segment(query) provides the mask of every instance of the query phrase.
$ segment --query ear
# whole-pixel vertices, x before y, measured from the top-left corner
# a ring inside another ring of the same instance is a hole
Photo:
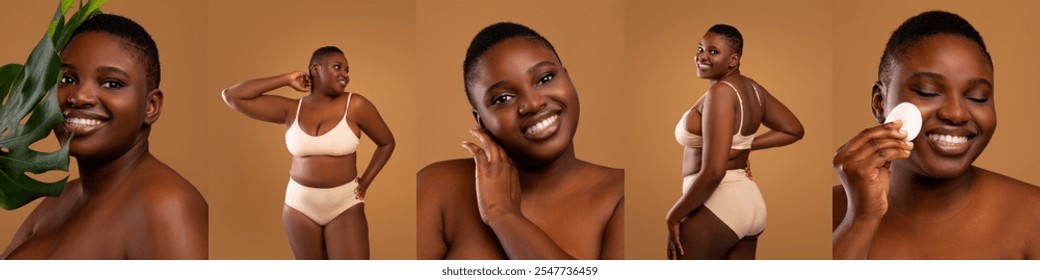
[[[479,127],[482,129],[485,127],[482,121],[482,120],[476,110],[474,109],[472,112],[474,118],[477,123],[478,127]]]
[[[736,53],[735,52],[732,56],[731,54],[731,60],[729,64],[729,68],[734,68],[739,66],[740,62],[741,55]]]
[[[883,86],[880,81],[876,81],[872,87],[871,102],[871,111],[875,119],[879,123],[884,122],[885,118],[885,111],[884,107],[885,101],[885,90]]]
[[[148,93],[146,97],[146,117],[145,122],[148,126],[154,123],[159,119],[161,113],[164,97],[163,92],[157,88]]]

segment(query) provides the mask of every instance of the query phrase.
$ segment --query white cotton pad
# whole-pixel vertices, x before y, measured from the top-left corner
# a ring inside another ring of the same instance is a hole
[[[922,115],[918,107],[911,103],[907,102],[903,102],[894,107],[889,113],[885,119],[885,123],[889,123],[897,120],[901,120],[903,124],[900,130],[907,133],[906,141],[912,141],[919,135],[922,124]]]

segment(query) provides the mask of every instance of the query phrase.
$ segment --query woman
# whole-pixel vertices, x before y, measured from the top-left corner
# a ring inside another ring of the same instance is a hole
[[[804,133],[800,122],[786,107],[759,84],[739,72],[743,43],[742,35],[735,27],[719,23],[709,29],[698,46],[695,61],[698,77],[711,81],[711,87],[683,116],[675,129],[676,140],[684,147],[683,174],[683,194],[670,210],[666,218],[669,235],[667,250],[669,259],[754,259],[758,237],[764,229],[766,220],[765,203],[757,186],[750,178],[749,151],[789,145],[801,139]],[[760,125],[764,125],[772,131],[758,136],[754,135]]]
[[[597,165],[575,158],[573,139],[578,124],[579,106],[576,91],[552,45],[535,31],[516,23],[497,23],[485,28],[476,35],[468,48],[463,68],[465,88],[477,124],[470,132],[484,147],[468,142],[461,144],[473,157],[433,163],[417,173],[417,187],[418,259],[623,259],[624,171]]]
[[[231,108],[253,119],[282,124],[288,128],[285,137],[288,150],[293,156],[283,212],[283,224],[296,259],[369,259],[368,231],[363,202],[368,188],[375,177],[388,161],[395,147],[394,137],[373,104],[360,94],[344,92],[349,80],[349,65],[342,51],[335,47],[321,47],[313,53],[309,66],[309,72],[296,71],[281,75],[245,81],[229,87],[222,92],[223,98]],[[356,149],[360,141],[361,132],[369,136],[378,147],[363,175],[357,176]],[[266,93],[286,86],[309,95],[296,100]]]
[[[165,94],[159,89],[160,69],[157,48],[150,35],[138,24],[122,16],[103,14],[88,19],[77,29],[68,45],[61,51],[62,67],[57,99],[66,121],[53,129],[61,143],[68,141],[70,154],[77,159],[80,177],[67,183],[59,197],[46,197],[24,221],[0,259],[207,259],[208,206],[198,190],[185,178],[150,154],[148,140],[152,125],[159,120]]]
[[[993,64],[982,38],[972,25],[958,15],[941,11],[930,11],[910,18],[894,31],[887,44],[880,63],[877,81],[872,88],[871,110],[879,124],[898,103],[909,102],[920,108],[923,120],[919,136],[911,142],[905,141],[907,134],[901,131],[902,122],[887,123],[865,129],[842,146],[832,162],[843,185],[834,187],[833,254],[834,259],[1040,259],[1040,223],[1035,221],[1040,213],[1040,191],[1037,187],[973,165],[995,133],[996,121]]]

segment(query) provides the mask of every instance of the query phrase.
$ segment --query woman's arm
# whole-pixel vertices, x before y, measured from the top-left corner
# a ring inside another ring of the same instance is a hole
[[[416,212],[417,260],[430,260],[445,259],[448,249],[444,232],[444,222],[441,198],[447,188],[441,185],[442,182],[451,181],[441,177],[445,174],[443,169],[444,163],[434,163],[417,172]]]
[[[834,229],[832,236],[832,258],[837,259],[864,259],[868,256],[873,239],[888,208],[888,193],[890,186],[890,176],[889,163],[894,160],[908,158],[913,144],[905,141],[906,133],[898,131],[903,123],[899,121],[866,129],[851,139],[837,151],[833,161],[834,168],[842,183],[847,199],[845,206],[844,218]]]
[[[285,86],[288,86],[300,92],[308,92],[310,88],[310,83],[306,72],[300,71],[295,71],[289,73],[263,78],[249,80],[230,86],[222,91],[222,97],[226,104],[234,110],[254,119],[274,123],[285,124],[290,113],[295,111],[295,105],[293,101],[285,97],[263,94]]]
[[[600,255],[600,259],[605,260],[619,260],[624,259],[624,198],[622,197],[618,202],[610,219],[606,225]]]
[[[391,156],[395,148],[395,140],[390,130],[373,104],[368,100],[359,94],[353,94],[353,103],[351,103],[354,110],[358,125],[361,130],[373,140],[377,147],[363,175],[358,178],[359,187],[356,195],[360,198],[364,198],[367,190],[371,183],[377,175],[386,164]]]
[[[757,86],[760,90],[761,96],[763,103],[763,115],[762,124],[771,130],[754,138],[752,143],[751,150],[757,150],[788,145],[802,139],[804,132],[802,125],[795,115],[783,104],[772,96],[765,88],[752,82],[753,86]]]
[[[506,253],[510,259],[576,259],[566,252],[535,224],[522,215],[519,205],[520,199],[519,173],[505,151],[496,143],[492,139],[487,132],[481,129],[474,129],[470,131],[484,145],[483,149],[474,143],[464,142],[462,146],[470,152],[475,162],[476,188],[478,207],[481,219],[492,229]]]
[[[666,216],[666,221],[672,243],[669,248],[671,256],[675,257],[683,253],[678,234],[679,223],[695,210],[703,205],[718,186],[725,174],[730,150],[732,143],[732,137],[735,133],[733,126],[736,121],[738,107],[735,93],[731,88],[716,82],[705,96],[703,105],[701,122],[703,142],[700,171],[689,190],[681,196]]]

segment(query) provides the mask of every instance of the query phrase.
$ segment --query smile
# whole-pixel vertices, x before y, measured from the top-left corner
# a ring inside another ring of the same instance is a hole
[[[968,137],[964,136],[945,135],[939,134],[929,134],[928,137],[930,139],[941,145],[960,145],[965,143],[968,141]]]
[[[703,70],[707,70],[711,68],[711,65],[709,64],[704,64],[700,62],[697,62],[696,64],[697,68]]]
[[[552,135],[558,130],[559,126],[558,119],[559,115],[558,113],[550,116],[544,119],[525,129],[524,133],[527,137],[535,139],[543,139],[547,138]]]
[[[69,124],[76,126],[90,127],[97,126],[103,123],[103,121],[101,120],[96,119],[78,118],[69,118],[65,121]]]

